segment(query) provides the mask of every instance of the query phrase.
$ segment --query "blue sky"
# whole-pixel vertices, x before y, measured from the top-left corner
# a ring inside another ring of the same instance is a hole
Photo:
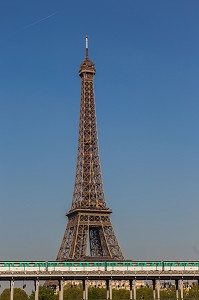
[[[0,182],[1,216],[0,220],[1,260],[28,259],[55,259],[65,230],[66,222],[65,212],[70,208],[74,183],[76,161],[80,95],[80,80],[78,76],[79,65],[84,58],[85,36],[89,36],[89,55],[96,65],[95,90],[101,160],[105,190],[108,206],[113,209],[112,220],[120,243],[126,257],[138,260],[151,259],[199,259],[198,217],[199,205],[199,142],[198,138],[199,116],[199,0],[161,0],[89,1],[21,0],[15,1],[1,0],[0,7]]]

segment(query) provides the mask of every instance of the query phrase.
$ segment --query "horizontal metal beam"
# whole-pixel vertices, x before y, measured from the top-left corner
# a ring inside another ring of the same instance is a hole
[[[37,279],[42,280],[58,280],[62,279],[67,281],[68,280],[82,280],[86,278],[90,280],[107,280],[111,278],[114,280],[128,280],[132,279],[141,280],[151,280],[155,279],[166,280],[176,280],[180,279],[191,280],[199,280],[199,271],[195,272],[188,271],[180,272],[169,272],[163,271],[165,272],[145,271],[136,272],[128,271],[73,271],[61,272],[57,271],[49,272],[45,271],[37,272],[30,272],[27,271],[23,272],[0,272],[0,280],[5,281],[13,279],[16,280],[33,280]]]

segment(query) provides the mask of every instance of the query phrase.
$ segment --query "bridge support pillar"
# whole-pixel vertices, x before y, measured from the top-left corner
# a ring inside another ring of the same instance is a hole
[[[112,300],[112,281],[110,278],[109,283],[109,299]]]
[[[85,300],[85,280],[82,280],[83,290],[83,300]]]
[[[10,300],[13,300],[14,298],[14,282],[13,278],[10,282]]]
[[[155,290],[156,286],[156,282],[154,278],[152,281],[153,289],[153,299],[155,300],[156,298],[156,288]]]
[[[106,280],[106,287],[107,295],[106,299],[109,299],[109,295],[110,297],[109,292],[109,280]]]
[[[134,296],[134,300],[136,300],[136,280],[137,279],[133,280],[133,286]]]
[[[132,279],[129,280],[130,292],[130,300],[134,299],[133,298],[133,293],[132,288],[133,284],[132,283]]]
[[[179,295],[178,291],[179,287],[179,280],[177,279],[175,280],[176,292],[176,299],[178,300],[179,299]]]
[[[183,286],[184,288],[183,282],[183,278],[180,282],[180,292],[181,300],[183,300]]]
[[[63,294],[64,280],[59,280],[59,300],[63,300]]]
[[[83,282],[83,300],[88,300],[88,281],[84,279],[83,278],[82,284]]]
[[[35,280],[34,284],[35,286],[35,300],[39,300],[39,280],[37,280],[39,279]]]
[[[156,285],[157,295],[157,299],[160,300],[160,280],[158,280],[160,279],[156,280]]]

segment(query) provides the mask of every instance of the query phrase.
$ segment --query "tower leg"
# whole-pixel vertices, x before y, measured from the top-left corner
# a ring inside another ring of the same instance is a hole
[[[63,280],[59,280],[59,300],[63,300],[63,293],[64,281]]]
[[[13,300],[14,298],[14,282],[13,278],[10,282],[10,300]]]
[[[179,281],[177,280],[179,279],[175,280],[176,292],[176,299],[178,300],[179,296],[178,290],[179,286]]]
[[[136,300],[136,280],[134,280],[133,283],[134,296],[134,300]]]
[[[153,290],[153,299],[155,300],[156,298],[156,294],[155,283],[155,279],[152,280]]]
[[[157,299],[160,300],[160,280],[156,280],[156,284],[157,294]]]
[[[180,283],[180,288],[181,300],[183,300],[183,280],[181,280]]]
[[[34,285],[35,283],[35,300],[39,300],[39,280],[37,280],[39,279],[35,280]]]

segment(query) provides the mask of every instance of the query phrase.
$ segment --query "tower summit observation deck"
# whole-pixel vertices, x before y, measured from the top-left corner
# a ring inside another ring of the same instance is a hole
[[[113,228],[110,218],[111,210],[107,208],[102,179],[98,142],[97,126],[96,121],[96,114],[94,92],[94,78],[96,71],[94,63],[89,59],[88,46],[88,38],[86,38],[86,55],[85,59],[80,66],[79,75],[81,79],[81,92],[80,115],[79,127],[78,150],[75,183],[71,209],[67,214],[68,222],[57,258],[58,261],[77,260],[86,260],[90,259],[101,260],[123,260],[124,258]]]

